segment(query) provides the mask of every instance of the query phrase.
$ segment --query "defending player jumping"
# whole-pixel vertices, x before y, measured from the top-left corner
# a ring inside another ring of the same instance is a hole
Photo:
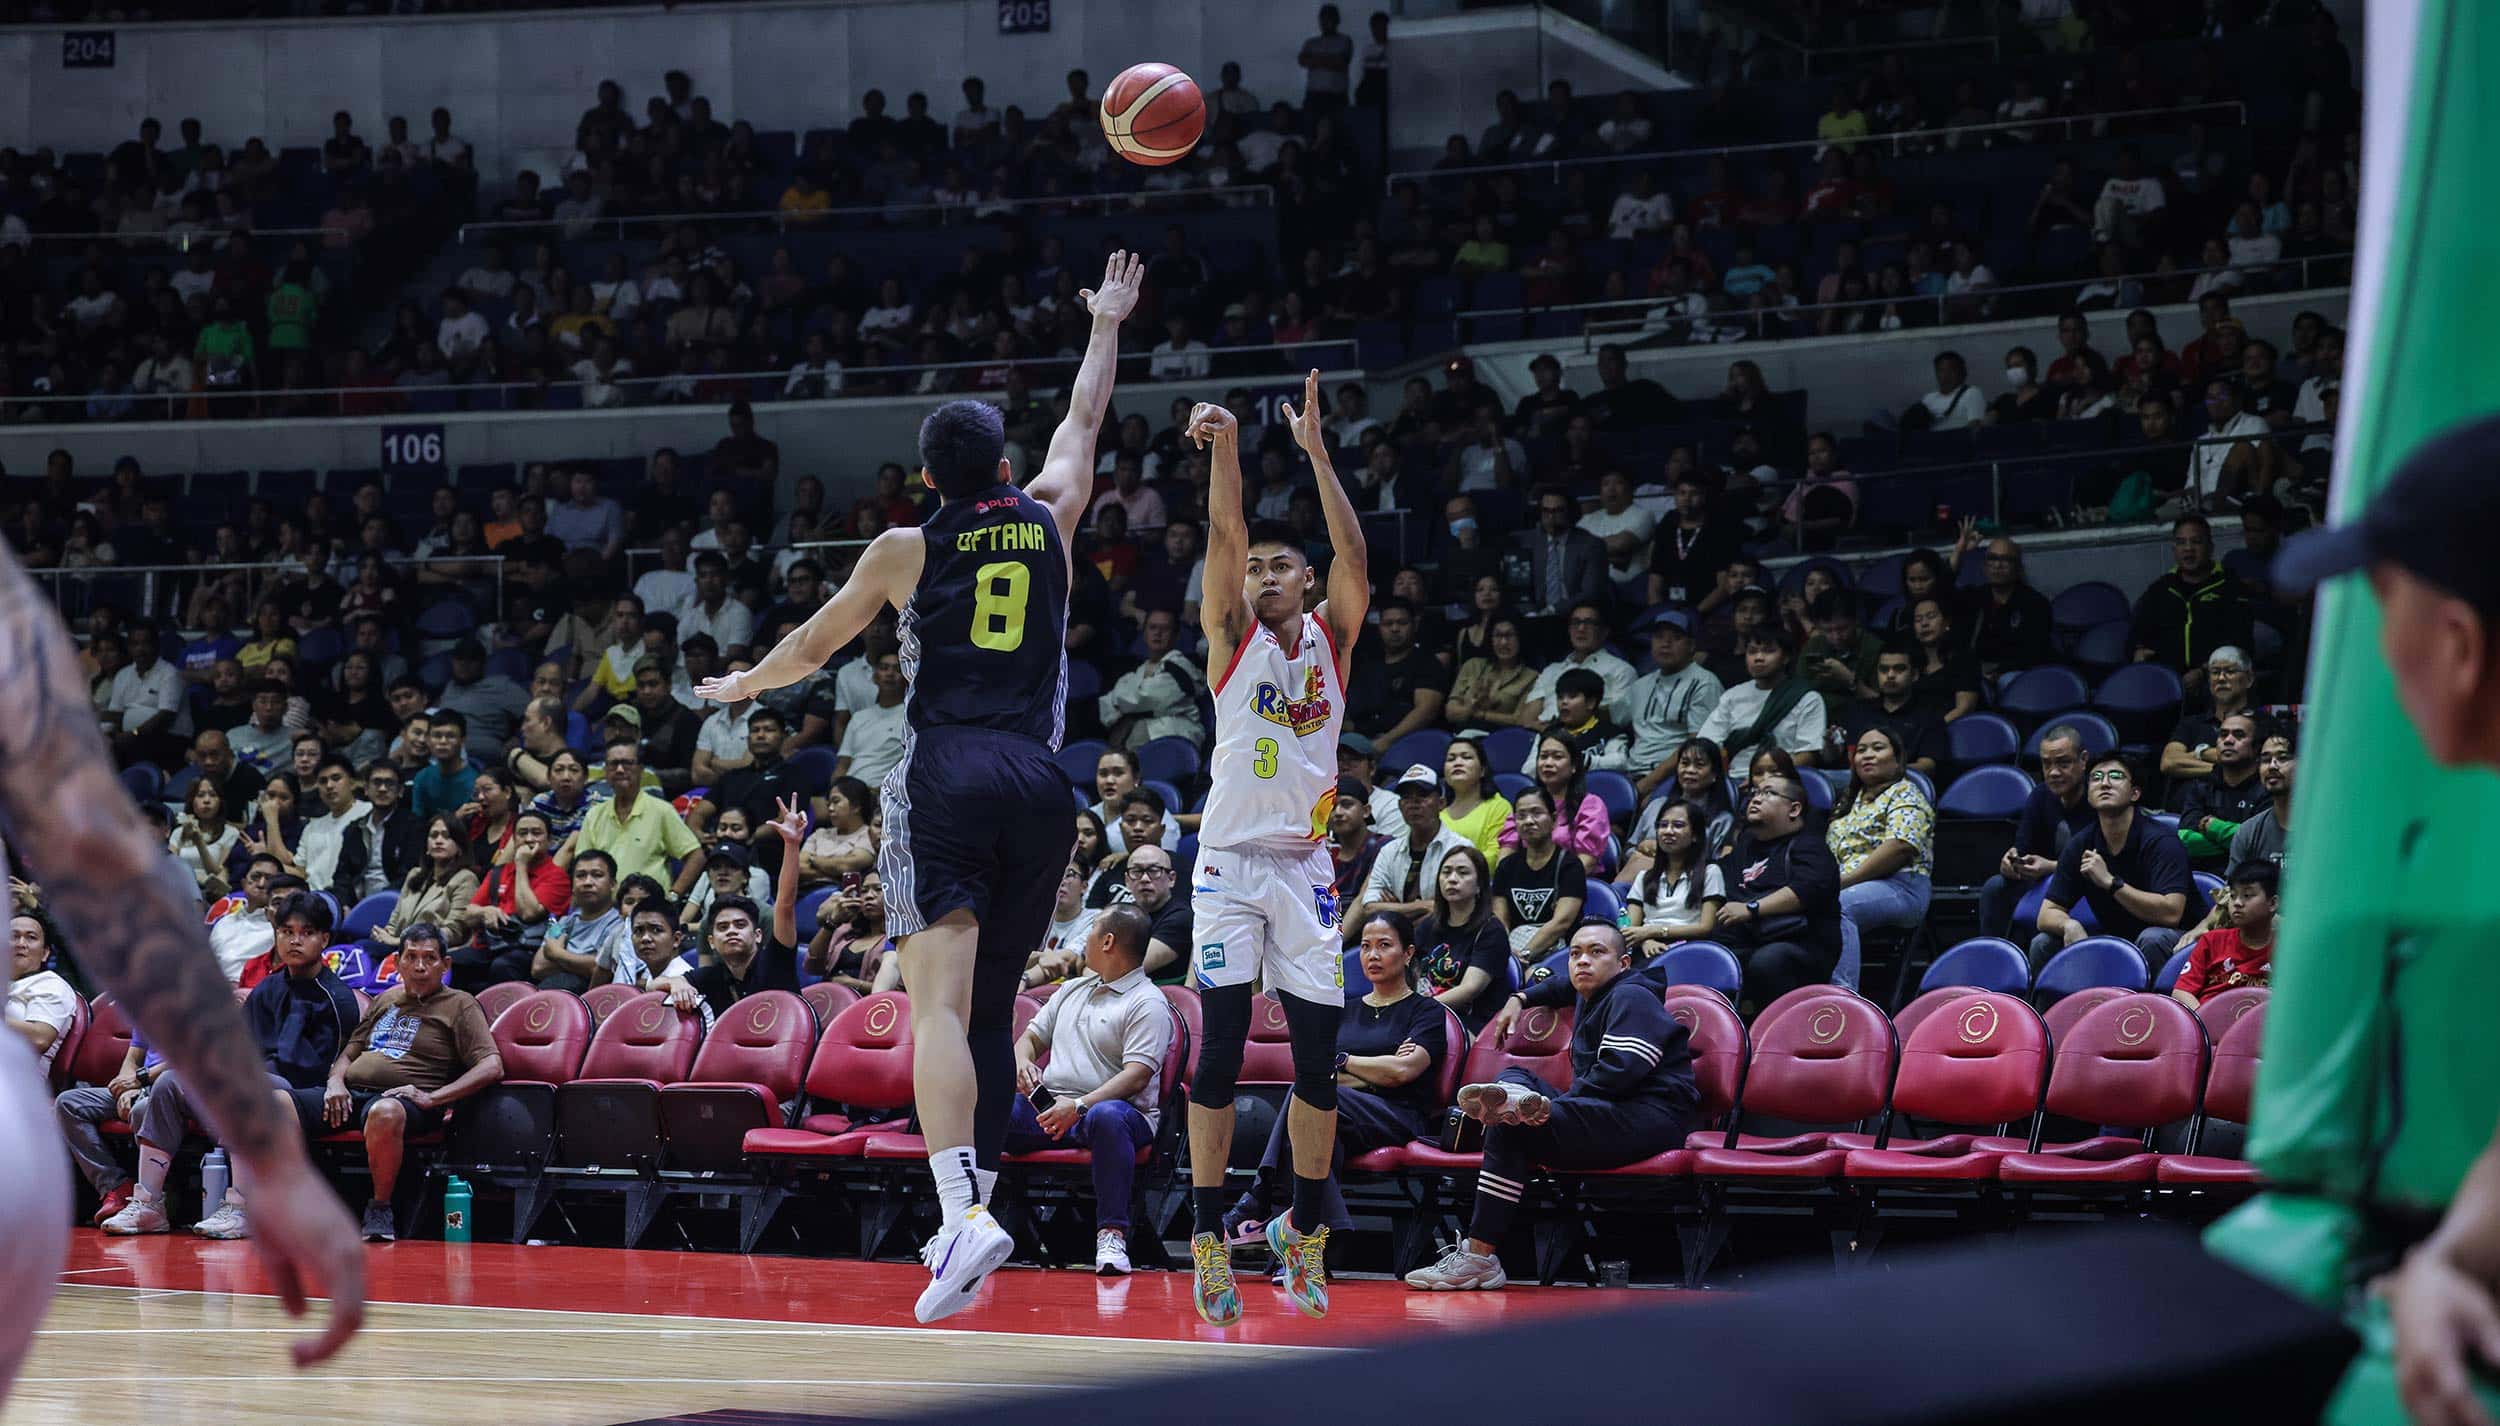
[[[1069,551],[1093,487],[1095,441],[1114,381],[1120,323],[1137,303],[1143,260],[1121,251],[1110,257],[1100,289],[1079,293],[1093,316],[1092,335],[1041,471],[1026,490],[1012,485],[1000,409],[983,401],[952,401],[930,413],[919,433],[923,477],[943,502],[922,527],[890,530],[871,543],[845,586],[751,670],[703,683],[699,696],[730,703],[795,682],[820,668],[888,603],[897,608],[901,661],[908,683],[904,756],[883,782],[880,860],[890,930],[898,939],[912,1016],[914,1099],[942,1207],[942,1225],[921,1253],[934,1278],[917,1303],[918,1320],[930,1323],[971,1305],[983,1279],[1012,1253],[1013,1239],[986,1211],[1016,1091],[1012,1008],[1029,951],[1043,940],[1074,838],[1066,782],[1052,758],[1064,734]]]
[[[1333,552],[1325,600],[1305,614],[1314,575],[1292,528],[1269,521],[1245,528],[1237,423],[1232,413],[1208,403],[1194,408],[1188,434],[1210,450],[1208,570],[1202,614],[1209,667],[1225,669],[1214,685],[1216,737],[1194,881],[1193,980],[1202,997],[1205,1035],[1188,1107],[1196,1233],[1192,1240],[1196,1310],[1210,1324],[1228,1325],[1242,1313],[1223,1225],[1228,1200],[1223,1185],[1234,1126],[1233,1098],[1258,985],[1275,994],[1288,1020],[1296,1075],[1287,1113],[1295,1180],[1291,1212],[1271,1219],[1265,1231],[1298,1308],[1313,1317],[1327,1312],[1323,1192],[1332,1169],[1336,1124],[1335,1044],[1344,1004],[1342,956],[1332,860],[1322,844],[1336,797],[1337,761],[1350,653],[1364,623],[1369,598],[1367,550],[1357,516],[1329,461],[1315,370],[1307,376],[1303,407],[1281,411],[1314,470]],[[1238,587],[1219,572],[1243,568]]]

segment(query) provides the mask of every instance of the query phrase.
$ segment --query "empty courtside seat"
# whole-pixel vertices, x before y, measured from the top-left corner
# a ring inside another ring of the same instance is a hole
[[[2235,1020],[2214,1049],[2196,1140],[2190,1147],[2201,1147],[2201,1139],[2214,1121],[2247,1124],[2252,1112],[2253,1094],[2261,1057],[2264,1009],[2261,1001]],[[2239,1159],[2191,1153],[2161,1155],[2155,1166],[2155,1179],[2160,1184],[2194,1188],[2256,1185],[2260,1180],[2255,1164]]]
[[[1746,1078],[1748,1039],[1743,1023],[1727,1000],[1713,990],[1693,985],[1668,988],[1663,998],[1669,1016],[1687,1028],[1692,1057],[1692,1070],[1698,1094],[1696,1137],[1717,1130],[1722,1135],[1736,1112]],[[1589,1171],[1580,1177],[1673,1177],[1690,1173],[1697,1150],[1682,1146],[1616,1169]]]
[[[475,1176],[491,1178],[497,1172],[534,1173],[548,1162],[556,1142],[556,1089],[576,1077],[593,1036],[589,1011],[580,998],[564,990],[523,990],[524,994],[492,1021],[492,1034],[505,1071],[502,1080],[463,1104],[449,1159]]]
[[[704,1173],[736,1172],[743,1166],[743,1139],[750,1129],[785,1127],[784,1104],[796,1102],[817,1037],[814,1013],[798,995],[785,991],[765,991],[743,998],[717,1016],[683,1082],[663,1085],[658,1094],[664,1169]]]
[[[572,1169],[647,1169],[656,1165],[660,1150],[659,1089],[686,1077],[705,1033],[700,1016],[671,1008],[662,992],[644,992],[627,1001],[599,1024],[577,1078],[557,1089],[557,1165]]]
[[[751,1158],[856,1158],[876,1126],[853,1127],[850,1111],[901,1111],[912,1103],[911,1032],[907,998],[901,993],[889,991],[865,997],[843,1010],[823,1032],[805,1078],[806,1105],[796,1128],[760,1128],[746,1134],[742,1149]]]
[[[2271,994],[2267,987],[2246,986],[2228,989],[2203,999],[2195,1012],[2206,1027],[2210,1039],[2218,1045],[2241,1019],[2263,1008]]]
[[[476,998],[490,1025],[494,1024],[504,1012],[534,991],[528,982],[512,981],[489,985],[477,993]]]
[[[840,1013],[860,998],[858,992],[848,986],[829,981],[821,981],[805,987],[800,994],[814,1013],[819,1027],[830,1026]]]
[[[2090,1010],[2111,1000],[2122,998],[2136,992],[2113,986],[2096,986],[2086,988],[2058,1000],[2043,1012],[2043,1019],[2051,1035],[2053,1044],[2062,1042],[2077,1021]]]
[[[1725,1130],[1697,1132],[1687,1143],[1698,1152],[1692,1168],[1698,1176],[1729,1179],[1808,1179],[1837,1176],[1842,1154],[1828,1146],[1830,1134],[1822,1130],[1771,1137],[1742,1133],[1747,1117],[1764,1116],[1795,1124],[1849,1126],[1872,1120],[1882,1113],[1892,1086],[1898,1056],[1892,1024],[1873,1003],[1844,991],[1824,987],[1823,993],[1757,1019],[1740,1110]]]
[[[1942,1126],[1993,1126],[2000,1135],[2011,1123],[2037,1115],[2049,1061],[2049,1037],[2038,1013],[2015,996],[1975,991],[1927,1016],[1904,1047],[1892,1099],[1892,1117],[1873,1146],[1849,1149],[1844,1167],[1849,1180],[1993,1180],[2004,1146],[1991,1151],[1976,1147],[1977,1134],[1954,1132],[1919,1140],[1895,1140],[1891,1128],[1906,1119]]]
[[[133,1039],[133,1028],[113,996],[99,996],[89,1007],[85,1029],[73,1051],[68,1049],[55,1059],[72,1083],[100,1086],[108,1085],[119,1072]]]
[[[643,993],[637,987],[614,982],[592,988],[582,996],[595,1029],[618,1008]]]
[[[2164,995],[2133,995],[2103,1004],[2084,1015],[2058,1044],[2046,1101],[2047,1112],[2093,1124],[2141,1131],[2137,1137],[2106,1135],[2051,1145],[2033,1144],[2029,1151],[2006,1154],[1997,1167],[2000,1181],[2045,1184],[2149,1183],[2154,1179],[2157,1157],[2151,1150],[2152,1133],[2163,1124],[2186,1120],[2196,1112],[2205,1081],[2207,1046],[2204,1030],[2192,1011]]]
[[[1487,1033],[1476,1038],[1459,1077],[1460,1084],[1489,1082],[1511,1067],[1525,1068],[1559,1090],[1567,1090],[1573,1080],[1570,1055],[1573,1015],[1568,1007],[1537,1007],[1525,1010],[1506,1038]],[[1481,1165],[1481,1153],[1446,1151],[1434,1143],[1417,1142],[1404,1150],[1399,1162],[1408,1169],[1429,1172],[1471,1174]]]

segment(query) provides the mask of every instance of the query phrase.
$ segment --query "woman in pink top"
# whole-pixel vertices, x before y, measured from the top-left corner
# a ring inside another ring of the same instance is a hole
[[[1602,874],[1611,868],[1611,821],[1603,800],[1586,789],[1586,770],[1581,747],[1574,739],[1550,730],[1541,738],[1535,762],[1536,783],[1549,794],[1555,807],[1554,843],[1578,855],[1588,873]],[[1515,815],[1503,827],[1499,842],[1506,849],[1520,844]]]

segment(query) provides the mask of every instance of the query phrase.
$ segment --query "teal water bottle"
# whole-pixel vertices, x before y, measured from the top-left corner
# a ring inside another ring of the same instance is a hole
[[[448,1243],[469,1243],[472,1238],[471,1212],[472,1206],[472,1192],[469,1184],[457,1175],[448,1180],[444,1197],[444,1240]]]

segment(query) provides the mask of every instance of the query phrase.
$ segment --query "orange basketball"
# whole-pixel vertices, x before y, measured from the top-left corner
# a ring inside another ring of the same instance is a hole
[[[1132,66],[1114,78],[1104,92],[1099,118],[1111,150],[1126,160],[1145,166],[1166,166],[1191,154],[1205,127],[1205,104],[1198,88],[1189,76],[1169,64],[1150,62]]]

